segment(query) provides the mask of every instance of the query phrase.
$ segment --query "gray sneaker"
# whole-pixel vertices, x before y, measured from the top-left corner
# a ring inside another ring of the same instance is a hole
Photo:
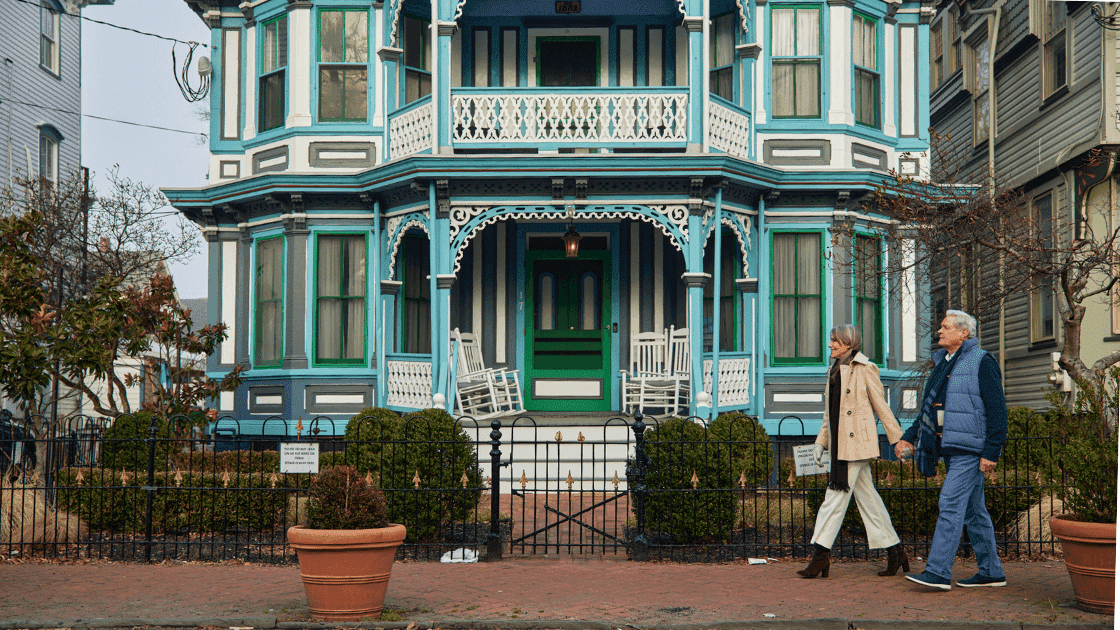
[[[991,577],[979,573],[966,579],[956,581],[957,586],[968,588],[973,587],[1002,587],[1007,585],[1006,577]]]

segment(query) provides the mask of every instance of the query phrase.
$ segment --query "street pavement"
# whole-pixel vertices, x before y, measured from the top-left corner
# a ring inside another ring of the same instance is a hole
[[[1114,627],[1115,617],[1084,612],[1074,607],[1074,596],[1063,561],[1004,562],[1009,586],[1002,588],[953,588],[950,592],[929,591],[900,577],[877,577],[880,563],[859,561],[833,563],[828,579],[801,579],[795,572],[805,561],[774,561],[753,565],[743,562],[720,564],[637,563],[611,557],[559,557],[507,558],[501,562],[464,564],[407,562],[394,563],[382,620],[345,624],[320,624],[310,620],[297,566],[168,562],[149,565],[94,561],[57,562],[0,560],[0,628],[97,628],[156,627],[285,628],[350,627],[425,630],[429,628],[461,629],[660,630],[770,628],[930,630],[952,628],[1062,629]],[[966,578],[975,572],[974,562],[958,559],[954,579]],[[923,562],[911,560],[912,573],[920,572]]]

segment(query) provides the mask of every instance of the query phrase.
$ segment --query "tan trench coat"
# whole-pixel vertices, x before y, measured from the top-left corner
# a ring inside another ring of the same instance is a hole
[[[861,352],[855,355],[849,365],[840,365],[840,381],[841,389],[838,445],[837,452],[832,454],[832,458],[849,461],[879,458],[880,452],[875,418],[876,414],[884,427],[889,444],[894,444],[902,437],[902,430],[885,399],[878,367]],[[828,415],[829,388],[826,380],[825,399],[825,413],[816,441],[826,449],[830,449],[830,427]]]

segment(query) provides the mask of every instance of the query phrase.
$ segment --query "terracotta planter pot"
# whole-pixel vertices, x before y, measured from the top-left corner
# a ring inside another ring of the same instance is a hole
[[[1076,598],[1078,608],[1090,612],[1112,615],[1114,611],[1114,603],[1116,527],[1116,523],[1092,523],[1073,520],[1065,515],[1050,516],[1049,522],[1053,535],[1059,539]]]
[[[321,621],[357,621],[363,618],[376,617],[381,613],[396,549],[404,540],[407,531],[403,525],[392,524],[385,528],[353,530],[316,530],[296,526],[289,528],[287,535],[289,544],[297,551],[303,582],[311,616]]]

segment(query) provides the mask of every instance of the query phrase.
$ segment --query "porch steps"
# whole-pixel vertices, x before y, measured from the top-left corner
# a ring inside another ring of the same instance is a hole
[[[602,492],[615,490],[614,480],[617,475],[619,491],[626,491],[626,462],[633,454],[633,418],[615,413],[593,413],[581,414],[537,412],[501,418],[501,461],[510,463],[500,469],[499,489],[503,494],[522,489],[531,492]],[[490,441],[491,421],[479,421],[477,427],[466,421],[463,428],[480,442],[478,450],[479,464],[484,474],[489,475],[492,461],[485,443]]]

